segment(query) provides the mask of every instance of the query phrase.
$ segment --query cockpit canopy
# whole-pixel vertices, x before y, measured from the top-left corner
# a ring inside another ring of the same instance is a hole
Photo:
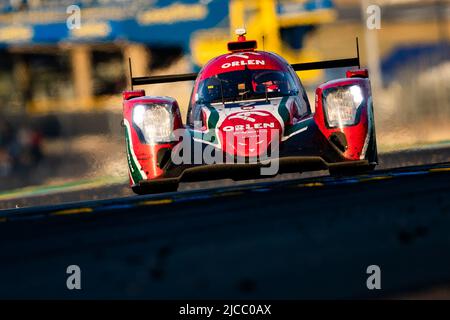
[[[245,70],[232,71],[218,74],[202,80],[199,84],[195,98],[195,102],[202,104],[248,100],[269,97],[267,98],[297,95],[300,89],[289,71],[262,69],[250,69],[246,68]]]
[[[234,102],[290,96],[296,97],[296,104],[302,114],[311,111],[306,93],[299,78],[291,66],[281,57],[274,53],[254,50],[249,51],[233,52],[219,56],[209,61],[200,71],[193,88],[187,114],[187,123],[192,125],[202,117],[202,108],[209,104],[225,104],[225,107],[232,107]]]

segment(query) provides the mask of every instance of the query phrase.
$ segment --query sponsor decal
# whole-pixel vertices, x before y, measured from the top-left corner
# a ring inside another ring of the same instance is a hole
[[[266,117],[270,115],[266,113],[259,111],[251,111],[247,112],[240,112],[232,115],[228,117],[229,120],[236,119],[240,119],[245,120],[251,122],[256,122],[257,118],[256,120],[255,116],[262,117]]]
[[[261,118],[271,117],[271,115],[265,112],[257,111],[245,111],[236,113],[228,117],[224,122],[222,126],[222,131],[227,132],[244,132],[253,131],[260,129],[276,128],[275,121],[265,121]],[[237,120],[244,120],[242,121],[235,121]],[[248,123],[242,123],[246,121]]]
[[[277,128],[275,120],[271,114],[266,112],[260,111],[245,111],[241,112],[235,113],[226,118],[222,125],[222,131],[227,132],[254,132],[260,129],[275,129]]]
[[[202,3],[196,4],[184,4],[176,2],[171,5],[165,7],[157,8],[153,8],[150,10],[145,11],[138,16],[138,20],[140,24],[146,25],[159,24],[170,24],[178,22],[189,21],[196,21],[203,20],[207,17],[209,13],[207,5]]]
[[[189,164],[242,164],[246,163],[261,164],[261,175],[273,175],[277,173],[279,168],[279,150],[280,132],[279,128],[273,129],[264,129],[258,130],[258,134],[252,133],[241,135],[234,132],[221,132],[220,137],[226,144],[222,147],[210,142],[209,133],[181,128],[174,131],[174,134],[180,142],[173,149],[171,153],[171,160],[174,165]]]
[[[265,65],[265,60],[259,59],[250,59],[249,55],[261,56],[260,55],[262,54],[255,52],[242,52],[238,53],[234,53],[227,56],[226,55],[226,59],[234,57],[235,58],[239,58],[243,60],[234,61],[227,63],[222,64],[222,69],[226,69],[231,67],[235,67],[249,65]]]
[[[265,60],[258,60],[249,59],[249,60],[245,61],[247,60],[234,61],[230,63],[229,62],[222,64],[221,68],[224,69],[230,68],[231,67],[235,67],[249,65],[265,65]]]
[[[272,143],[274,138],[278,138],[281,131],[281,125],[277,119],[270,112],[263,110],[250,110],[237,112],[230,115],[220,124],[220,137],[224,151],[239,156],[254,157],[266,152],[268,145]]]
[[[236,57],[245,59],[249,59],[249,55],[255,55],[259,56],[262,54],[255,52],[240,52],[238,53],[234,53],[227,56],[226,55],[226,59],[230,58],[231,57]]]
[[[271,123],[263,123],[249,124],[243,125],[227,126],[223,127],[223,131],[227,131],[225,132],[232,131],[238,132],[241,131],[248,131],[258,129],[276,128],[275,127],[275,123],[273,122],[269,122]]]

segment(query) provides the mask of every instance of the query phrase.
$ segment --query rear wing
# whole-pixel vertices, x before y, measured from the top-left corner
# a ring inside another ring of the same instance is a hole
[[[359,45],[358,38],[356,38],[356,46],[357,56],[353,58],[340,59],[334,60],[329,60],[313,62],[291,64],[291,65],[295,71],[302,71],[324,69],[337,68],[358,66],[360,69],[360,64]],[[149,76],[143,77],[133,77],[132,72],[131,62],[131,58],[129,58],[129,67],[131,82],[131,89],[132,91],[134,86],[153,84],[163,83],[167,83],[185,81],[194,81],[197,77],[198,73],[191,73],[172,75]]]

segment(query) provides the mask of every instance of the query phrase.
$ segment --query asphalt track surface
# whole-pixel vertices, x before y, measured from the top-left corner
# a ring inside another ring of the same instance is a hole
[[[450,162],[438,164],[379,170],[368,175],[334,178],[327,176],[196,190],[165,194],[71,203],[0,211],[0,298],[230,298],[234,299],[361,298],[392,297],[450,283]],[[66,286],[66,268],[72,264],[80,265],[82,290],[69,291]],[[367,290],[367,266],[376,264],[381,268],[381,290]],[[413,152],[407,159],[414,161]]]
[[[55,193],[49,193],[44,195],[26,196],[22,197],[18,196],[0,200],[0,210],[4,209],[21,208],[35,206],[49,206],[62,203],[119,198],[134,196],[134,194],[126,181],[126,177],[124,177],[124,183],[114,183],[86,190],[72,191],[62,191]],[[401,167],[414,166],[435,163],[441,163],[450,162],[450,144],[442,144],[432,146],[410,149],[398,150],[380,154],[380,163],[377,167],[377,170],[390,169]],[[300,174],[288,174],[280,175],[274,178],[248,181],[217,180],[213,181],[182,183],[179,189],[182,192],[194,190],[225,187],[255,183],[273,182],[287,180],[307,178],[328,175],[328,171],[319,171],[315,172],[308,172]]]

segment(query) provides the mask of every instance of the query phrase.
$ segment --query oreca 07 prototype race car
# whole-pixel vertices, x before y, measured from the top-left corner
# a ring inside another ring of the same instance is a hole
[[[359,54],[354,58],[306,63],[290,64],[277,54],[258,50],[256,41],[246,39],[244,30],[237,30],[238,39],[228,43],[228,52],[209,61],[199,73],[146,77],[132,77],[130,61],[131,90],[123,92],[123,121],[131,187],[136,194],[176,191],[180,182],[230,178],[236,180],[270,177],[281,173],[317,170],[328,170],[332,174],[344,174],[372,170],[377,163],[377,152],[370,82],[368,78],[368,70],[360,68]],[[188,107],[186,122],[182,121],[179,105],[175,99],[167,96],[147,96],[144,90],[134,90],[133,86],[178,81],[195,81]],[[346,70],[346,77],[326,82],[316,87],[314,112],[296,71],[343,67],[358,67]]]

